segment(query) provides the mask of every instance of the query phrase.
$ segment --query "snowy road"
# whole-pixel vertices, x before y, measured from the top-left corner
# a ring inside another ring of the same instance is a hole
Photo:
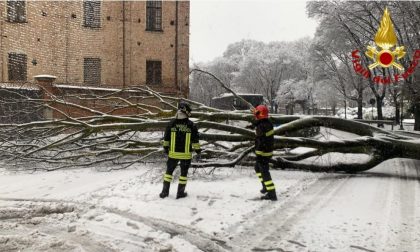
[[[170,197],[163,200],[157,197],[161,184],[160,180],[161,170],[152,170],[147,166],[131,170],[106,173],[82,170],[27,174],[0,173],[0,251],[179,251],[414,251],[420,251],[420,161],[392,159],[369,171],[359,174],[327,174],[292,171],[272,171],[279,196],[279,202],[262,202],[254,199],[258,194],[259,184],[252,169],[219,169],[214,175],[192,174],[188,187],[189,197],[179,200],[174,199],[175,187],[171,191]]]
[[[325,175],[303,191],[294,197],[290,197],[274,209],[262,210],[254,220],[245,227],[238,227],[243,230],[234,236],[233,242],[241,246],[237,251],[250,248],[254,251],[413,251],[420,251],[420,162],[411,160],[398,160],[394,159],[365,173],[353,175]]]

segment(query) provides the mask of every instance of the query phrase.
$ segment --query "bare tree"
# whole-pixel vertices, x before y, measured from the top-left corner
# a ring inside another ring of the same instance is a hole
[[[333,25],[337,27],[336,34],[345,34],[354,50],[358,50],[362,52],[366,51],[366,46],[372,43],[379,25],[386,6],[392,14],[392,23],[395,30],[399,45],[404,45],[407,53],[400,61],[404,69],[408,69],[413,66],[411,60],[416,49],[420,48],[419,33],[419,25],[420,17],[419,13],[420,7],[420,2],[398,1],[389,2],[383,1],[354,1],[350,2],[338,1],[324,1],[320,2],[310,2],[307,6],[309,16],[319,18],[321,23]],[[405,85],[409,91],[411,103],[413,103],[415,120],[415,130],[420,130],[420,105],[419,78],[413,75],[403,81],[403,85]],[[387,87],[383,85],[378,85],[370,78],[368,83],[370,88],[376,99],[376,103],[378,114],[378,119],[382,119],[382,106],[384,98],[386,97]],[[375,68],[370,71],[371,76],[385,76],[387,71],[396,72],[396,69],[390,68],[386,69],[380,68]],[[369,59],[364,53],[360,53],[361,64],[366,67]],[[405,87],[393,90],[400,93]],[[393,97],[400,96],[394,92]],[[402,83],[397,84],[402,86]]]
[[[214,78],[208,78],[208,75],[204,75],[200,72],[196,71],[191,71],[190,90],[190,97],[195,100],[199,102],[203,103],[207,105],[211,105],[212,98],[216,97],[225,92],[225,91]],[[203,69],[209,72],[216,74],[220,80],[224,82],[228,87],[232,86],[233,79],[235,76],[235,72],[237,72],[237,67],[235,63],[228,58],[223,57],[219,57],[208,63],[204,64],[199,64],[193,67],[193,69]]]

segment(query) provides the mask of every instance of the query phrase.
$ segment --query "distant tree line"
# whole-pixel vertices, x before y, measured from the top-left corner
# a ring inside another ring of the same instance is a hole
[[[415,121],[415,130],[420,130],[420,71],[418,66],[415,74],[404,80],[386,85],[379,85],[370,79],[365,78],[353,70],[352,51],[359,50],[362,58],[361,63],[365,69],[371,63],[364,53],[368,45],[372,45],[386,6],[390,12],[399,45],[405,46],[406,55],[398,61],[405,69],[409,68],[415,50],[420,49],[420,2],[384,1],[379,2],[371,1],[350,2],[342,1],[316,1],[307,3],[307,12],[309,17],[317,19],[319,23],[314,39],[304,38],[291,42],[277,42],[265,43],[253,40],[243,40],[229,45],[223,56],[206,63],[200,63],[192,67],[203,69],[219,77],[224,83],[237,92],[262,94],[269,105],[277,104],[285,107],[288,114],[293,114],[295,104],[305,113],[311,113],[316,108],[328,108],[335,113],[337,107],[347,107],[349,103],[358,108],[357,118],[363,119],[363,107],[368,105],[373,97],[379,120],[383,119],[383,104],[392,105],[395,109],[395,121],[400,123],[401,107],[408,116],[414,115]],[[191,98],[210,106],[211,98],[225,92],[212,78],[195,71],[191,76]],[[394,67],[386,68],[378,67],[370,70],[372,75],[388,75],[397,71]]]

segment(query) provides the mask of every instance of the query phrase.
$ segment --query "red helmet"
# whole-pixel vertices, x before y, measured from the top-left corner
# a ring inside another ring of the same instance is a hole
[[[258,105],[253,111],[254,115],[257,120],[264,119],[268,118],[268,115],[269,111],[267,107],[268,106],[262,105]]]

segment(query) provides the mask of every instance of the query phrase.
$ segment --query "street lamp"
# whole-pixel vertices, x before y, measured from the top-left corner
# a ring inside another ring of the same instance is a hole
[[[403,123],[403,117],[404,111],[403,113],[404,105],[404,98],[403,93],[404,95],[404,82],[400,82],[395,85],[395,90],[398,92],[397,95],[399,94],[400,102],[400,104],[396,103],[398,104],[395,105],[400,106],[400,116],[399,120],[400,128],[398,129],[403,130],[404,130]],[[398,116],[397,114],[396,117]],[[398,100],[398,97],[397,98]]]

